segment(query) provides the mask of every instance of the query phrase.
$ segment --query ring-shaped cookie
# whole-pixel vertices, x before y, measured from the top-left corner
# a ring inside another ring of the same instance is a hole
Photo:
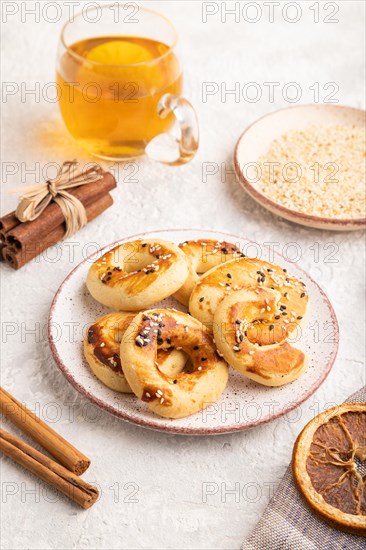
[[[120,358],[120,343],[125,332],[135,317],[135,313],[125,312],[113,312],[102,317],[95,321],[89,328],[84,339],[84,355],[93,373],[107,386],[116,391],[126,393],[133,393],[125,377],[123,367]],[[187,358],[183,352],[174,349],[158,350],[157,358],[158,368],[171,376],[180,372],[184,368]]]
[[[217,353],[213,340],[199,321],[186,314],[175,310],[161,309],[155,309],[138,314],[122,339],[120,353],[126,377],[136,396],[146,402],[149,408],[158,415],[169,418],[181,418],[197,412],[220,397],[226,386],[228,378],[228,367],[226,363]],[[181,349],[189,356],[191,368],[173,376],[161,372],[156,363],[158,350],[173,347],[177,349]]]
[[[275,339],[273,335],[275,326],[272,322],[278,310],[278,305],[281,295],[278,291],[265,288],[251,287],[230,294],[220,302],[215,312],[213,328],[216,346],[228,363],[236,370],[248,378],[267,386],[280,386],[291,382],[299,377],[306,367],[306,355],[286,342],[274,343]],[[252,325],[259,318],[262,322],[262,329],[258,331],[256,344],[250,341],[247,334],[247,327]]]
[[[136,311],[148,308],[153,304],[171,295],[182,286],[188,275],[188,264],[185,254],[173,243],[163,240],[148,239],[133,241],[121,244],[108,252],[93,263],[89,270],[86,283],[89,291],[95,299],[106,306],[125,311]]]
[[[277,341],[282,341],[297,328],[306,312],[308,301],[308,295],[304,283],[289,274],[286,269],[262,260],[250,258],[240,258],[215,267],[203,275],[193,289],[189,303],[189,310],[192,315],[212,330],[215,311],[219,303],[227,296],[240,289],[255,286],[277,290],[281,295],[278,310],[272,322],[275,326],[274,333],[278,337]],[[256,333],[263,328],[260,321],[247,329],[250,341],[256,342]]]
[[[236,245],[225,241],[220,241],[207,239],[185,241],[178,246],[184,252],[187,257],[189,265],[189,274],[184,284],[173,296],[184,305],[188,306],[190,296],[195,285],[199,280],[201,275],[216,266],[236,258],[244,256]]]

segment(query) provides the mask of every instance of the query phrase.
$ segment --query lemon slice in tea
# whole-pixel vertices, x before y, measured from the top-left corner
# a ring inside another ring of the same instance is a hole
[[[132,41],[133,40],[113,40],[111,39],[92,48],[86,55],[86,59],[106,65],[129,65],[147,62],[155,58],[154,53],[142,45]]]
[[[347,403],[328,410],[316,417],[308,423],[298,437],[294,447],[292,468],[294,479],[303,497],[309,506],[322,518],[334,527],[358,535],[366,536],[366,404],[351,404]]]
[[[83,55],[89,61],[97,63],[93,66],[87,65],[81,67],[78,77],[81,82],[91,82],[95,81],[102,87],[104,97],[114,94],[119,100],[135,100],[146,95],[153,95],[158,91],[163,90],[170,81],[171,68],[175,59],[171,56],[166,59],[158,60],[161,55],[168,51],[168,46],[157,41],[135,37],[129,37],[119,38],[108,37],[100,40]]]

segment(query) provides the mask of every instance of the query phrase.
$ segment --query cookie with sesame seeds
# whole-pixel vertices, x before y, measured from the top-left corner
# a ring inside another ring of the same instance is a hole
[[[86,283],[89,291],[94,298],[102,304],[115,309],[130,311],[138,311],[149,307],[155,303],[170,296],[180,288],[188,276],[188,264],[187,257],[177,245],[169,241],[153,239],[126,242],[116,247],[106,253],[92,264],[89,270]]]
[[[276,332],[279,331],[287,336],[297,329],[306,312],[308,303],[308,295],[305,285],[298,279],[290,275],[287,270],[279,266],[259,259],[246,257],[235,259],[214,268],[205,273],[196,284],[191,294],[189,305],[189,310],[191,314],[212,330],[215,311],[219,303],[227,296],[243,288],[255,286],[272,289],[280,293],[281,297],[278,304],[278,312],[274,317],[272,321],[276,328]],[[258,326],[248,328],[250,338],[255,340]],[[257,324],[263,330],[260,318]],[[230,278],[226,277],[229,272]]]
[[[198,412],[214,402],[221,396],[227,384],[228,378],[228,365],[218,354],[212,338],[201,323],[187,314],[171,309],[154,309],[138,314],[122,338],[120,352],[126,378],[137,397],[146,403],[154,413],[167,418],[182,418]],[[173,375],[162,372],[156,360],[159,351],[172,347],[188,355],[188,362],[182,371]]]
[[[84,340],[84,356],[92,371],[103,384],[116,391],[124,393],[133,393],[125,377],[123,366],[120,359],[120,343],[125,332],[133,320],[136,314],[128,312],[112,312],[98,319],[91,325],[86,333]],[[162,372],[172,375],[182,370],[186,362],[186,357],[183,352],[173,349],[159,350],[157,354],[157,362]]]
[[[307,361],[304,353],[286,342],[286,331],[276,330],[273,320],[277,313],[281,295],[278,291],[263,287],[254,286],[233,292],[224,298],[217,306],[214,317],[213,330],[216,346],[228,363],[236,370],[248,378],[266,386],[281,386],[289,383],[298,378],[306,368]],[[251,340],[248,330],[257,320],[261,320],[261,327],[257,327],[255,342]]]
[[[244,256],[237,245],[224,241],[220,241],[209,239],[200,239],[196,240],[191,240],[183,242],[179,246],[187,257],[189,265],[189,274],[184,284],[173,296],[184,305],[188,306],[190,295],[195,285],[199,280],[201,275],[214,267],[231,260],[237,258]],[[228,273],[227,277],[230,277],[230,273]]]

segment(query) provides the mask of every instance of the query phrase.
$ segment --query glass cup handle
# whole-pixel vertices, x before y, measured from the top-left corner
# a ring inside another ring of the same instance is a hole
[[[199,143],[199,133],[197,116],[194,109],[189,101],[183,97],[171,94],[164,94],[160,99],[157,108],[157,113],[160,118],[164,118],[171,113],[173,113],[178,124],[168,133],[160,134],[151,140],[146,148],[147,155],[152,159],[172,166],[186,163],[193,159],[197,151]],[[178,128],[178,135],[175,134]]]

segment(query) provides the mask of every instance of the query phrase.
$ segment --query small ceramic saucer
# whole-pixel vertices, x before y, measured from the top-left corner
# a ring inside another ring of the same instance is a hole
[[[365,128],[365,111],[350,107],[330,105],[303,105],[284,108],[268,114],[259,119],[247,128],[240,137],[237,143],[234,154],[234,162],[235,170],[241,184],[251,197],[269,211],[290,221],[309,227],[329,230],[344,231],[364,229],[366,225],[366,218],[354,218],[336,219],[310,215],[286,207],[276,202],[262,192],[257,182],[253,183],[256,179],[245,177],[242,167],[252,165],[249,163],[256,163],[259,158],[267,152],[273,140],[292,130],[301,130],[312,125],[330,126],[339,125],[355,125]]]

